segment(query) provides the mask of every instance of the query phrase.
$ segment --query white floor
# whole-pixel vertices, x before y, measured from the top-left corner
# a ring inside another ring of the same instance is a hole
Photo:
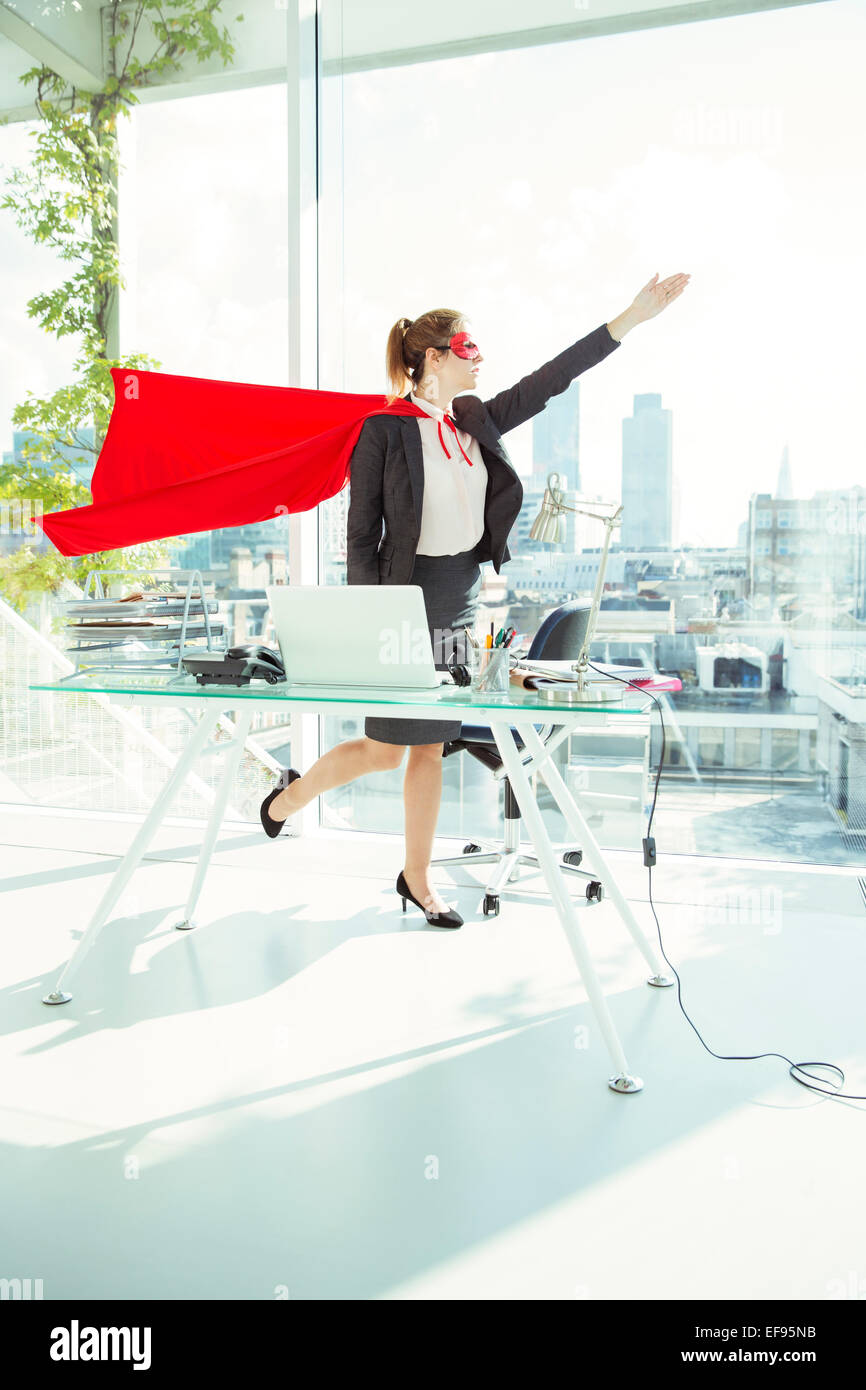
[[[335,834],[269,841],[251,825],[224,826],[192,933],[175,932],[202,828],[189,822],[167,826],[70,984],[72,1002],[52,1009],[41,1003],[103,892],[136,821],[0,807],[2,978],[0,1186],[6,1195],[1,1277],[43,1279],[44,1298],[457,1299],[833,1298],[866,1296],[863,1104],[818,1099],[791,1081],[784,1061],[721,1062],[706,1054],[679,1009],[675,990],[655,990],[609,899],[580,913],[632,1069],[645,1080],[643,1093],[617,1096],[605,1084],[612,1069],[559,923],[536,878],[526,879],[494,918],[484,918],[469,872],[438,880],[467,920],[460,932],[430,930],[416,908],[403,917],[393,883],[402,862],[400,840]],[[855,871],[668,856],[661,845],[653,889],[667,953],[682,973],[685,1006],[716,1052],[783,1051],[796,1060],[829,1059],[846,1069],[848,1090],[866,1093],[866,914]],[[623,852],[611,856],[642,924],[654,932],[640,858]]]

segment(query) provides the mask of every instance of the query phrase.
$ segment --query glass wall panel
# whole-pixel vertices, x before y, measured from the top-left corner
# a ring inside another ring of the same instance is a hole
[[[786,772],[795,771],[799,764],[799,731],[791,728],[777,728],[772,730],[772,764],[774,772]]]
[[[487,399],[623,311],[651,276],[691,272],[691,286],[665,313],[635,328],[609,358],[593,366],[504,441],[524,487],[524,507],[508,541],[513,558],[498,575],[485,564],[479,623],[511,621],[530,637],[553,607],[570,598],[589,598],[598,571],[599,527],[584,517],[571,518],[561,548],[529,541],[550,466],[568,472],[572,501],[624,500],[626,516],[609,558],[597,638],[682,679],[665,715],[680,753],[665,772],[656,823],[670,849],[774,856],[790,815],[789,857],[861,863],[862,840],[843,836],[823,784],[805,777],[763,817],[753,784],[757,758],[770,771],[752,728],[723,736],[743,716],[801,716],[815,728],[827,702],[841,718],[825,726],[845,736],[845,683],[862,682],[866,652],[866,495],[849,444],[859,433],[859,324],[866,304],[866,206],[852,172],[863,167],[866,95],[859,72],[866,14],[841,0],[643,29],[611,29],[554,43],[497,43],[517,9],[498,5],[485,51],[477,7],[466,13],[475,43],[448,47],[461,31],[444,24],[440,57],[428,39],[423,61],[411,61],[417,16],[389,40],[359,37],[356,9],[323,0],[321,122],[321,386],[343,391],[385,391],[384,342],[394,321],[444,304],[466,314],[485,357],[477,393]],[[346,824],[385,829],[401,824],[401,773],[361,781],[325,800]],[[495,791],[463,756],[446,759],[441,833],[466,834],[465,795],[473,795],[471,821],[496,823]],[[326,582],[345,582],[344,498],[322,518],[322,573]],[[831,279],[820,295],[792,305],[790,288],[806,267]],[[611,821],[607,843],[624,843]],[[639,816],[627,842],[639,844]],[[834,342],[829,358],[815,344]]]
[[[758,769],[761,764],[761,729],[752,727],[742,727],[735,730],[734,755],[734,766],[743,769]]]
[[[119,231],[121,263],[127,286],[120,296],[120,351],[148,353],[165,373],[276,385],[288,385],[288,179],[285,53],[270,55],[282,67],[283,81],[197,96],[153,98],[152,92],[120,127]],[[0,701],[10,718],[0,720],[0,798],[86,809],[144,812],[151,804],[192,727],[184,710],[146,710],[125,716],[101,710],[91,700],[38,697],[27,690],[30,681],[63,675],[67,637],[56,628],[57,600],[33,602],[23,619],[0,605]],[[4,461],[9,463],[20,441],[8,426],[12,408],[31,390],[46,396],[73,380],[73,340],[46,335],[26,318],[26,299],[59,284],[70,270],[50,252],[33,246],[4,212],[0,218],[0,314],[2,321],[0,388]],[[275,640],[266,623],[265,583],[288,578],[288,520],[282,515],[253,525],[188,535],[171,553],[172,567],[158,575],[163,589],[183,584],[185,571],[198,567],[217,602],[218,647],[256,639]],[[258,804],[280,767],[291,763],[290,730],[285,716],[255,715],[253,733],[230,804],[230,814],[258,820]],[[32,157],[35,122],[0,129],[0,154],[5,172]],[[196,815],[208,808],[222,759],[212,759],[174,807],[176,813]],[[0,533],[0,553],[21,544],[20,538]],[[285,32],[285,13],[275,17],[280,35]]]
[[[287,182],[287,117],[285,85],[272,85],[142,104],[122,131],[121,240],[129,287],[121,306],[122,351],[144,348],[160,360],[161,370],[182,375],[273,385],[288,385],[288,304],[286,290],[288,195]],[[189,535],[174,555],[178,564],[201,567],[214,575],[225,590],[264,591],[264,582],[288,576],[288,517],[282,516],[261,523]],[[245,616],[237,641],[261,631],[266,606],[262,601]]]
[[[699,735],[699,759],[701,767],[708,768],[717,768],[724,766],[724,738],[722,729],[710,728],[701,728]]]

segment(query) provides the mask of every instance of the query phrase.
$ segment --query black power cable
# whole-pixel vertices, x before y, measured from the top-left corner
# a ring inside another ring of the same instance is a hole
[[[614,679],[651,697],[659,713],[661,732],[661,746],[646,834],[643,840],[644,862],[648,870],[649,902],[656,925],[661,955],[672,971],[677,981],[677,997],[681,1011],[706,1051],[719,1060],[756,1060],[775,1056],[789,1064],[789,1073],[797,1082],[815,1093],[843,1099],[866,1099],[866,1095],[847,1094],[839,1089],[845,1082],[845,1072],[835,1064],[818,1061],[795,1063],[784,1054],[774,1052],[740,1055],[718,1054],[707,1044],[683,1005],[680,975],[665,952],[658,918],[652,896],[652,869],[656,862],[655,842],[651,834],[666,746],[665,727],[661,703],[653,692],[637,683],[611,674],[589,661],[589,667],[608,679]],[[838,1086],[834,1083],[823,1084],[826,1079],[810,1075],[807,1068],[820,1068],[837,1074],[839,1078]],[[809,1080],[803,1080],[801,1075],[808,1076]]]

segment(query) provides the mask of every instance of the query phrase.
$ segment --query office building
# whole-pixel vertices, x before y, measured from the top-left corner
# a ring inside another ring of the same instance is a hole
[[[619,544],[628,549],[667,547],[672,544],[673,481],[672,476],[672,412],[662,407],[662,394],[649,393],[634,395],[633,415],[622,421],[622,488],[623,520]]]
[[[813,613],[848,614],[858,621],[866,620],[866,488],[858,487],[816,491],[810,499],[771,496],[766,493],[753,494],[749,502],[748,533],[749,600],[756,609],[765,609],[787,620]]]
[[[775,494],[776,500],[785,501],[793,499],[795,495],[794,491],[792,473],[789,455],[789,445],[785,444],[780,462]]]
[[[572,491],[581,491],[579,454],[580,446],[580,379],[576,378],[565,391],[551,398],[544,409],[532,422],[533,480],[543,484],[551,470],[558,472],[564,480],[564,487]]]
[[[193,533],[179,538],[184,545],[171,548],[172,562],[183,568],[197,568],[211,570],[228,569],[232,552],[239,547],[247,548],[257,562],[268,552],[277,549],[288,552],[288,518],[283,516],[268,521],[204,532]]]

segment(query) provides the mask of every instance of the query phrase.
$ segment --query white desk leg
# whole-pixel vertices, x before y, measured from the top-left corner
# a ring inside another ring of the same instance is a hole
[[[549,759],[540,771],[568,825],[570,832],[587,851],[593,874],[602,882],[605,890],[609,892],[627,929],[653,972],[647,983],[657,987],[672,987],[675,979],[667,974],[657,954],[643,932],[634,914],[586,821],[553,762]],[[542,755],[545,750],[534,726],[528,725],[518,729],[528,751],[534,755]]]
[[[617,1071],[608,1081],[610,1088],[620,1093],[633,1093],[643,1089],[643,1081],[630,1073],[627,1062],[583,936],[570,894],[561,874],[555,854],[509,727],[492,723],[491,728],[511,786],[528,829],[546,882],[610,1055]],[[526,743],[526,733],[521,729],[521,735]]]
[[[45,1004],[61,1004],[69,1001],[73,996],[60,988],[64,980],[81,962],[103,928],[113,908],[138,865],[155,832],[161,823],[172,800],[216,726],[220,713],[219,705],[205,710],[167,781],[137,833],[129,849],[114,874],[106,892],[76,948],[57,980],[53,991],[42,998]]]
[[[222,780],[215,796],[182,919],[175,924],[177,930],[189,930],[197,925],[193,916],[232,787],[236,777],[251,723],[253,711],[250,705],[238,707],[235,713],[235,732],[231,740],[223,744],[226,754]]]

